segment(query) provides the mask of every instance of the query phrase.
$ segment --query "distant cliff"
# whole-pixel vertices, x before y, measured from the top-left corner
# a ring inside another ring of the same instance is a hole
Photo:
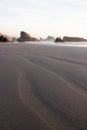
[[[20,42],[31,41],[40,41],[36,38],[32,37],[27,33],[23,31],[20,32],[20,37],[16,40]]]
[[[55,37],[51,36],[48,36],[46,39],[40,38],[40,41],[55,41]]]
[[[63,39],[63,41],[68,42],[82,42],[87,41],[87,39],[82,38],[78,37],[72,37],[64,36]]]
[[[55,41],[55,37],[51,36],[48,36],[46,40],[49,41]]]

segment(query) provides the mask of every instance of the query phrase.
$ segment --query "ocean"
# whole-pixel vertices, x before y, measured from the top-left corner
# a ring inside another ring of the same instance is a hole
[[[56,46],[63,46],[70,47],[68,46],[73,47],[87,47],[87,42],[58,42],[46,41],[43,41],[39,42],[24,42],[27,44],[38,44],[43,45]],[[19,42],[14,42],[17,43]]]

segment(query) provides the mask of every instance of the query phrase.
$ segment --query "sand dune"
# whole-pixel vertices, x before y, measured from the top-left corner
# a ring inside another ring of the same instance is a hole
[[[87,48],[71,47],[60,47],[44,45],[22,43],[17,44],[13,43],[0,43],[0,129],[3,130],[87,130],[87,78],[86,80],[87,74]]]

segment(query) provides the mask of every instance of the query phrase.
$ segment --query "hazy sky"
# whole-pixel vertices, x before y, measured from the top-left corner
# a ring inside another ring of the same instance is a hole
[[[0,32],[13,36],[13,35],[18,36],[19,36],[21,30],[25,31],[29,33],[34,36],[38,37],[45,37],[48,35],[59,36],[63,36],[67,35],[72,36],[79,36],[86,37],[87,39],[87,0],[0,0]]]

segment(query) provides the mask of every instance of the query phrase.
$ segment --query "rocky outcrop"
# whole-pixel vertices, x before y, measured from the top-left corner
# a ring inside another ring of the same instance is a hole
[[[55,37],[51,36],[48,36],[46,39],[40,38],[40,41],[55,41]]]
[[[64,42],[61,38],[57,37],[55,41],[56,42]]]
[[[49,41],[55,41],[55,38],[52,36],[48,36],[46,40]]]
[[[17,38],[16,37],[12,37],[12,40],[10,41],[15,42],[17,41]]]
[[[10,41],[9,37],[0,33],[0,42],[9,42]]]
[[[40,41],[44,41],[44,40],[41,36]]]
[[[78,37],[72,37],[64,36],[63,39],[65,42],[82,42],[87,41],[87,39],[82,38]]]
[[[16,40],[20,42],[31,41],[40,41],[36,38],[32,37],[27,33],[23,31],[21,31],[20,36],[21,37]]]

